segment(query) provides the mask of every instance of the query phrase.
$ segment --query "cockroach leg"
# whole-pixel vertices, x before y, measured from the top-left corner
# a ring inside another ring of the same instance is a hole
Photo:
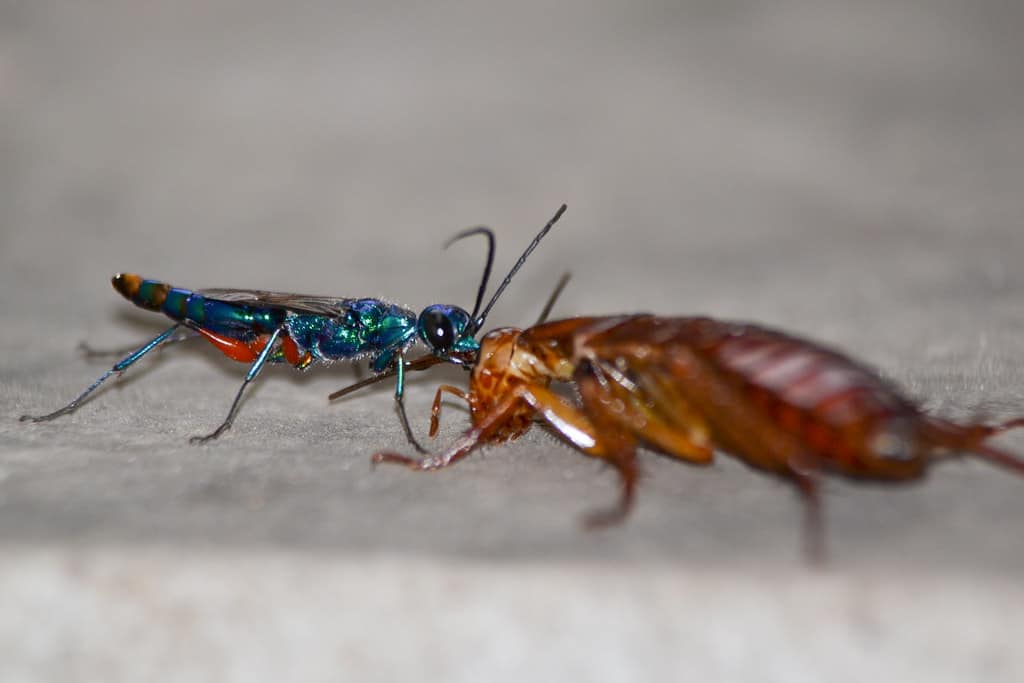
[[[443,454],[421,458],[412,457],[392,452],[382,452],[374,454],[371,459],[373,465],[384,463],[403,465],[413,470],[424,471],[437,470],[453,464],[467,455],[481,440],[478,429],[473,429],[468,432]]]
[[[605,451],[599,440],[597,430],[591,420],[573,404],[546,387],[539,385],[519,385],[513,393],[527,403],[546,422],[562,436],[587,454],[597,457],[604,457]]]
[[[789,458],[789,470],[798,488],[804,506],[803,537],[803,548],[805,556],[810,563],[821,566],[826,561],[823,514],[820,492],[820,463],[806,453]]]
[[[1000,434],[1007,431],[1024,427],[1024,417],[1019,417],[994,425],[988,426],[986,429],[986,433],[985,438],[989,438]]]
[[[923,419],[923,432],[928,444],[929,448],[946,450],[956,453],[970,454],[1020,474],[1024,474],[1024,459],[987,443],[988,439],[992,438],[1004,432],[1024,426],[1024,417],[1014,418],[996,425],[973,424],[961,425],[939,418],[927,417]]]
[[[603,446],[609,450],[601,457],[615,467],[620,476],[621,484],[619,501],[611,508],[597,510],[587,514],[584,518],[583,523],[584,527],[589,530],[601,529],[618,524],[624,521],[632,509],[636,483],[638,476],[638,468],[636,462],[636,445],[634,440],[630,438],[622,438],[618,444],[613,445],[601,442]]]
[[[423,458],[415,458],[391,452],[380,452],[373,455],[371,461],[374,465],[384,463],[404,465],[415,470],[436,470],[453,464],[467,455],[479,444],[487,442],[491,436],[520,406],[520,398],[518,393],[512,393],[487,414],[482,417],[474,428],[470,429],[442,454]]]
[[[589,419],[595,435],[596,447],[587,453],[605,460],[615,467],[620,476],[621,486],[619,501],[614,507],[589,513],[584,519],[584,528],[597,529],[620,523],[625,519],[632,508],[638,472],[636,457],[637,440],[630,429],[623,429],[623,422],[629,422],[636,407],[616,396],[612,387],[588,361],[578,367],[574,377],[581,403],[580,419]]]
[[[441,406],[442,393],[446,392],[451,394],[464,401],[469,402],[469,395],[462,390],[451,385],[444,384],[439,386],[435,394],[431,410],[431,416],[429,432],[429,437],[434,438],[438,432]]]
[[[1024,417],[1017,417],[1019,418],[1012,419],[995,426],[993,434],[997,434],[1012,429],[1024,427]]]
[[[612,423],[620,430],[643,435],[644,440],[667,453],[691,463],[701,465],[710,465],[713,460],[713,449],[708,428],[679,396],[672,396],[670,402],[664,391],[657,394],[662,406],[668,402],[675,409],[670,419],[665,415],[660,415],[644,402],[644,397],[637,388],[630,390],[624,384],[625,378],[612,374],[610,382],[605,374],[617,372],[609,363],[581,363],[574,377],[580,393],[584,411],[592,415],[603,415],[605,422]],[[650,387],[645,384],[644,389],[651,395]]]
[[[803,543],[805,556],[810,563],[821,566],[826,560],[826,554],[824,536],[824,526],[820,492],[819,479],[817,475],[797,474],[796,480],[804,502]]]

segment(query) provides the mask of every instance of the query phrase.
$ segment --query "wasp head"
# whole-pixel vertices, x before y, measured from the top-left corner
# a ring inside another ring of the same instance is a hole
[[[457,365],[475,365],[479,350],[479,343],[474,337],[476,327],[471,315],[459,307],[441,304],[427,306],[420,314],[417,323],[417,333],[435,356]]]

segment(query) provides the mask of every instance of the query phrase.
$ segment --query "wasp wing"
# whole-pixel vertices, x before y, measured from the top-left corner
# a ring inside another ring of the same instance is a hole
[[[356,299],[255,290],[215,288],[199,290],[199,294],[209,299],[234,304],[241,304],[286,310],[294,312],[333,317],[344,315]]]

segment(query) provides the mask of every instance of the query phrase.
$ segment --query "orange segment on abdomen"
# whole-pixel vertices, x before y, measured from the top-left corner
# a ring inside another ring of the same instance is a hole
[[[252,341],[248,342],[220,335],[205,329],[200,328],[195,330],[208,340],[225,355],[235,361],[251,363],[255,361],[269,339],[269,335],[262,335]]]

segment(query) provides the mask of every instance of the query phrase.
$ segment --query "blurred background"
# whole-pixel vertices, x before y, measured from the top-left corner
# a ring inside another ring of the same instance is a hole
[[[467,681],[496,663],[531,660],[507,674],[609,680],[687,670],[708,676],[787,680],[894,678],[1019,680],[1024,661],[998,637],[1023,627],[1022,481],[978,464],[944,466],[923,485],[899,489],[830,481],[826,501],[834,567],[820,575],[799,558],[799,508],[790,487],[723,457],[713,470],[697,470],[647,453],[637,512],[625,527],[600,536],[579,532],[580,514],[613,499],[615,476],[539,430],[431,478],[366,465],[377,448],[405,448],[387,387],[333,406],[324,397],[356,376],[344,367],[299,377],[284,368],[265,373],[231,432],[214,447],[188,448],[187,436],[212,429],[226,411],[244,370],[203,348],[174,349],[63,421],[25,426],[13,418],[62,406],[105,368],[74,353],[77,342],[119,347],[155,335],[162,321],[123,302],[107,285],[111,273],[131,271],[189,288],[233,287],[387,298],[416,309],[438,301],[471,307],[483,261],[482,242],[440,247],[457,230],[484,223],[497,231],[499,275],[563,201],[570,209],[490,315],[489,326],[530,324],[562,271],[574,275],[554,316],[643,311],[756,320],[822,340],[863,358],[933,409],[956,417],[1011,417],[1024,407],[1024,192],[1024,11],[1017,3],[942,0],[432,3],[266,2],[0,2],[0,341],[0,600],[0,650],[21,680],[149,676],[170,660],[179,680],[200,680],[216,661],[220,680],[252,680],[251,659],[310,680],[344,670],[360,680],[399,680],[414,672]],[[422,430],[435,383],[466,381],[459,371],[441,370],[410,387],[410,416]],[[471,639],[480,655],[423,636],[436,628]],[[406,635],[410,650],[380,653],[373,635]],[[446,412],[443,442],[466,427],[464,412]],[[204,642],[185,665],[181,633]],[[604,626],[586,648],[571,633]],[[317,581],[331,588],[325,596],[294,592]],[[20,628],[26,618],[37,623],[30,647]],[[416,590],[393,592],[412,573]],[[967,619],[973,637],[952,630]]]

